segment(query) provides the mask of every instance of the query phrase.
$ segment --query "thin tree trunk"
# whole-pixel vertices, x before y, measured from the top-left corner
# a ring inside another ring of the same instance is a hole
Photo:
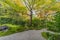
[[[31,8],[30,13],[30,26],[32,26],[32,15],[33,13]]]

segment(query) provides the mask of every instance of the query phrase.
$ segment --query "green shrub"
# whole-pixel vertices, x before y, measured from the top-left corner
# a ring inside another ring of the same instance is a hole
[[[48,30],[50,30],[56,32],[60,32],[60,12],[56,12],[54,17],[56,18],[52,20],[54,21],[50,22],[50,21],[47,22],[47,26]]]
[[[25,25],[25,21],[21,20],[20,21],[10,18],[2,18],[4,17],[0,18],[0,24],[7,24],[5,23],[11,24],[22,25],[24,26]]]
[[[43,23],[41,22],[44,22],[39,19],[35,18],[32,20],[32,27],[30,28],[35,29],[40,29],[44,28]]]

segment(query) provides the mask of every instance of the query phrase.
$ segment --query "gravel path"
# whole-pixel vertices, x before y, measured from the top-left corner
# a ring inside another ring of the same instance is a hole
[[[8,36],[2,37],[0,37],[0,40],[46,40],[42,37],[41,32],[46,31],[44,29],[42,30],[31,30],[18,33],[13,34]]]

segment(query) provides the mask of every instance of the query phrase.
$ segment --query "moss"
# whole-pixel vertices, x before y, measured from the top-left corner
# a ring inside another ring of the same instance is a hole
[[[48,37],[46,32],[43,32],[41,33],[43,37],[47,39]]]

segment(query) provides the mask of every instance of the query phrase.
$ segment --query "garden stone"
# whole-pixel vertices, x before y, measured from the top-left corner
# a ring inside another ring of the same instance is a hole
[[[0,26],[0,31],[6,31],[8,28],[8,26]]]

